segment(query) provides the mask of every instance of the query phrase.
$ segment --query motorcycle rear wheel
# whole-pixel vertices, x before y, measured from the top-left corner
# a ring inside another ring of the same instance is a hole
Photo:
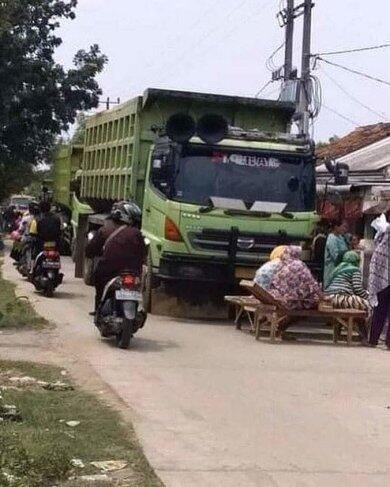
[[[44,290],[44,293],[45,297],[50,298],[52,298],[54,294],[54,286],[49,284]]]
[[[123,325],[120,334],[116,335],[116,342],[118,347],[122,349],[126,349],[129,347],[131,339],[133,335],[134,319],[130,320],[126,318],[123,318]]]

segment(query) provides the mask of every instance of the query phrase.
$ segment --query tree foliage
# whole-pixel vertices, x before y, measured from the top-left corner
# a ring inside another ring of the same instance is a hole
[[[9,169],[15,167],[19,175],[25,170],[27,175],[31,170],[30,165],[35,165],[44,160],[56,137],[68,129],[74,122],[79,111],[86,111],[97,106],[101,91],[95,77],[103,70],[107,59],[100,51],[97,45],[91,46],[89,50],[80,50],[75,54],[72,68],[68,70],[54,60],[55,50],[63,43],[56,33],[60,20],[74,19],[77,0],[0,0],[0,186],[5,182],[2,178]]]
[[[0,163],[0,203],[12,194],[16,194],[22,192],[26,186],[30,184],[34,177],[33,166],[18,162],[15,162],[11,165],[7,165],[3,163]]]
[[[77,117],[77,123],[76,128],[74,134],[71,139],[71,144],[74,145],[83,145],[84,143],[85,134],[87,117],[84,113],[80,113]]]

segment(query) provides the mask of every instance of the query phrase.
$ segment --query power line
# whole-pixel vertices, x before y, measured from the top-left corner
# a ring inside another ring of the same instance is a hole
[[[164,80],[167,76],[171,72],[172,68],[176,68],[178,64],[190,54],[192,50],[199,46],[203,42],[210,37],[220,29],[216,28],[218,29],[213,28],[205,32],[193,43],[189,47],[185,48],[179,56],[173,61],[169,63],[167,67],[164,68],[164,74],[163,78]],[[235,12],[243,7],[249,0],[242,0],[239,4],[235,6],[231,9],[224,15],[223,19],[229,19]]]
[[[173,63],[168,66],[162,78],[160,79],[165,80],[170,73],[174,70],[178,70],[178,65],[186,56],[192,49],[198,47],[201,43],[217,31],[211,30],[204,35],[192,46],[188,49],[184,51],[180,57]],[[204,46],[196,55],[202,54],[203,52],[210,51],[211,48],[214,47],[222,41],[225,41],[238,31],[234,22],[233,26],[229,31],[223,30],[218,33],[223,33],[223,36],[219,38],[213,44]],[[241,21],[244,22],[249,20],[262,11],[270,4],[275,0],[269,0],[262,5],[261,5],[260,9],[255,12],[252,12]],[[231,10],[224,18],[228,18],[247,2],[249,0],[245,0]],[[189,58],[193,60],[194,56],[193,53]],[[179,65],[179,67],[183,66],[185,64]]]
[[[322,69],[322,73],[331,81],[346,95],[352,100],[361,106],[375,115],[386,121],[390,119],[384,114],[376,111],[370,107],[361,102],[359,99],[354,96],[347,90],[338,82],[330,76],[327,72]]]
[[[311,55],[314,57],[325,55],[337,55],[341,54],[352,53],[368,51],[381,49],[390,47],[390,44],[380,44],[382,45],[371,46],[360,48],[336,51],[323,52]]]
[[[222,1],[223,0],[215,0],[215,3],[210,7],[201,11],[199,15],[194,21],[187,29],[187,31],[192,31],[196,29],[202,22],[207,16],[211,15]],[[168,45],[168,50],[176,45],[182,38],[182,36],[178,34],[171,38],[166,41],[166,48]],[[153,62],[151,60],[145,67],[147,69],[153,66]]]
[[[324,104],[322,104],[322,107],[338,116],[348,122],[357,127],[360,125],[359,123],[340,113],[334,109]]]
[[[276,54],[285,46],[285,42],[283,42],[280,46],[275,49],[267,59],[266,62],[266,66],[268,70],[272,72],[273,71],[277,69],[277,67],[275,64],[273,59]]]
[[[390,82],[379,78],[377,78],[367,74],[368,73],[361,72],[345,66],[329,61],[317,55],[316,59],[324,62],[330,65],[337,67],[346,71],[363,77],[380,83],[383,84],[390,86]]]
[[[272,80],[269,80],[268,82],[264,84],[260,90],[255,94],[255,98],[258,98],[261,93],[272,83]]]

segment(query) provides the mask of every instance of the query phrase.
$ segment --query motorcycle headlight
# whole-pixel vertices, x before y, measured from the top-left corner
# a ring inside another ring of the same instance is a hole
[[[94,232],[90,232],[87,234],[87,238],[89,242],[90,241],[94,238],[95,234]]]

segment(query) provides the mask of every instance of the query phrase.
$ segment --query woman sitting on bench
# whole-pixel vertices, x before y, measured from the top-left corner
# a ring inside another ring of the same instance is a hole
[[[279,269],[281,265],[281,257],[285,251],[287,247],[285,246],[279,246],[274,249],[270,255],[270,260],[261,266],[257,271],[254,280],[258,285],[267,290],[269,289],[270,285],[275,274]]]
[[[281,266],[274,276],[271,283],[269,291],[273,296],[283,304],[286,309],[293,310],[313,309],[316,308],[322,296],[322,292],[319,283],[315,280],[307,266],[301,260],[302,249],[297,246],[288,246],[281,257]]]
[[[349,251],[344,254],[342,262],[337,266],[331,274],[329,280],[330,283],[324,292],[331,298],[334,308],[343,309],[355,309],[368,311],[370,308],[368,300],[368,292],[363,288],[362,277],[362,273],[360,269],[360,255],[355,251]]]

